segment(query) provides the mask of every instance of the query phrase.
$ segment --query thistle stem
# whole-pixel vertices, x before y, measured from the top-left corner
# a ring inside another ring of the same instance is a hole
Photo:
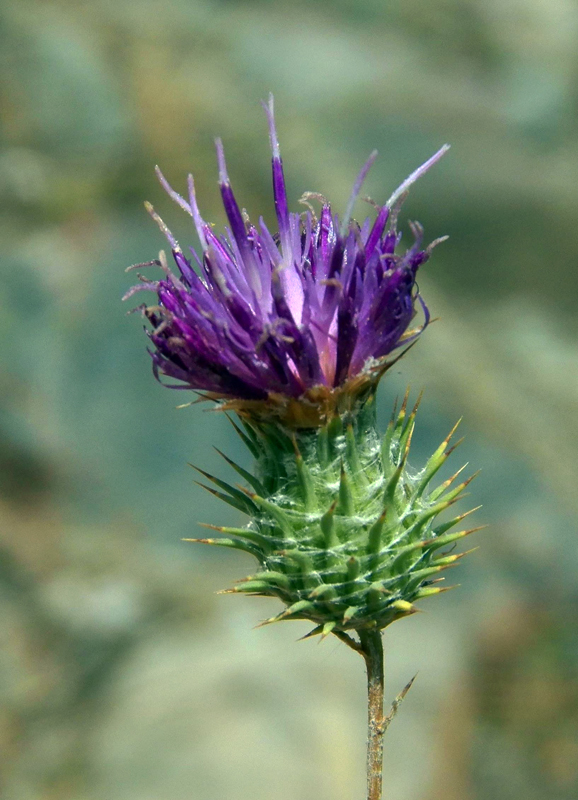
[[[367,800],[382,800],[383,750],[384,718],[383,708],[384,698],[384,658],[381,631],[359,633],[363,655],[366,664],[368,685],[368,730],[367,753]]]

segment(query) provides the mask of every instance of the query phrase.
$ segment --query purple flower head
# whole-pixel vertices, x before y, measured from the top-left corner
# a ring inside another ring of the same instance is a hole
[[[192,175],[188,179],[188,200],[173,191],[157,167],[158,178],[169,195],[192,217],[203,253],[199,254],[192,248],[187,256],[149,203],[146,207],[169,241],[176,270],[170,268],[164,254],[148,264],[160,267],[165,275],[157,281],[141,278],[125,297],[143,289],[157,292],[157,304],[140,307],[153,327],[147,333],[154,347],[151,353],[154,371],[178,382],[166,384],[174,388],[201,390],[216,398],[240,401],[262,401],[272,397],[309,398],[339,390],[363,376],[382,374],[393,351],[415,339],[428,323],[429,314],[416,285],[416,271],[428,259],[435,242],[422,249],[422,227],[410,222],[414,243],[405,253],[396,253],[401,237],[396,228],[397,214],[411,184],[427,171],[448,150],[447,144],[402,183],[376,215],[360,224],[350,218],[363,182],[378,153],[372,153],[355,182],[344,217],[340,220],[324,197],[307,192],[303,197],[305,213],[290,213],[271,99],[266,107],[272,156],[273,193],[279,233],[271,233],[261,217],[255,226],[239,206],[232,189],[221,141],[216,140],[220,189],[229,227],[219,236],[200,215]],[[418,307],[425,317],[420,328],[408,330]],[[312,199],[322,202],[318,217],[311,203]]]

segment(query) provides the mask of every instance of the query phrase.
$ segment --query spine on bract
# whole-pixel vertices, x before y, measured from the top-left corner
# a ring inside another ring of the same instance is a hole
[[[435,486],[434,478],[454,448],[449,446],[455,427],[419,472],[407,465],[418,404],[409,412],[406,396],[399,412],[394,414],[383,438],[377,434],[374,391],[349,410],[337,413],[320,428],[292,431],[274,422],[244,420],[236,429],[256,460],[253,474],[226,458],[247,485],[240,488],[202,471],[214,488],[202,485],[250,518],[246,528],[216,528],[224,538],[191,540],[249,551],[259,562],[258,570],[226,592],[277,597],[286,608],[263,624],[286,619],[308,619],[315,625],[310,635],[353,630],[378,630],[416,611],[415,601],[446,591],[441,574],[466,554],[453,554],[445,549],[478,528],[452,531],[471,511],[440,520],[440,516],[456,502],[472,478],[456,483],[460,470],[447,480]]]

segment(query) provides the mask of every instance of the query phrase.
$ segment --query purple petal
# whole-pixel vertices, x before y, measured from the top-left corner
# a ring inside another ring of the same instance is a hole
[[[188,201],[173,190],[157,167],[158,179],[171,198],[193,219],[202,249],[202,257],[191,250],[193,262],[186,258],[174,236],[149,203],[147,209],[169,242],[176,269],[172,270],[163,251],[158,259],[137,267],[159,266],[165,274],[159,282],[139,277],[141,281],[124,295],[128,298],[143,290],[156,294],[156,304],[138,306],[151,325],[147,334],[155,350],[151,353],[154,373],[177,382],[169,386],[208,391],[225,397],[264,399],[272,392],[298,397],[311,388],[322,385],[338,387],[362,370],[369,359],[379,359],[419,336],[429,323],[429,312],[414,283],[418,268],[429,258],[433,245],[422,249],[422,228],[416,223],[409,223],[416,241],[402,254],[396,219],[408,188],[447,151],[447,145],[413,173],[378,210],[374,223],[368,218],[360,224],[349,220],[364,180],[377,154],[373,153],[357,175],[340,229],[338,218],[325,198],[310,192],[308,197],[323,201],[318,221],[312,210],[300,215],[289,213],[284,175],[274,117],[272,96],[266,109],[272,158],[273,196],[279,231],[271,234],[261,217],[258,228],[250,224],[237,202],[229,180],[222,143],[216,140],[220,190],[230,229],[217,235],[199,212],[192,175],[188,179]],[[407,336],[408,329],[419,303],[425,318],[421,328]]]

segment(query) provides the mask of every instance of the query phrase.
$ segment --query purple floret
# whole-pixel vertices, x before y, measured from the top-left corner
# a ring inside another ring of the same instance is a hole
[[[365,177],[377,154],[373,152],[355,183],[342,224],[324,199],[318,220],[312,209],[300,214],[289,212],[283,170],[270,97],[267,112],[272,153],[273,193],[279,233],[271,235],[262,218],[255,227],[240,209],[230,183],[221,142],[217,141],[220,191],[230,227],[220,236],[200,216],[192,176],[188,176],[188,201],[174,191],[157,168],[157,174],[165,190],[192,218],[202,247],[202,257],[192,249],[189,258],[149,204],[147,208],[169,241],[177,271],[170,269],[163,253],[153,264],[162,268],[165,277],[155,282],[144,278],[125,297],[143,289],[157,292],[158,304],[140,307],[153,326],[147,333],[154,347],[151,352],[155,372],[180,382],[166,384],[174,388],[200,390],[229,398],[260,400],[273,393],[297,398],[313,387],[337,388],[420,334],[430,317],[416,286],[416,271],[428,259],[434,244],[421,250],[422,230],[418,223],[411,226],[415,242],[404,254],[395,254],[401,237],[396,228],[396,215],[410,185],[448,150],[446,145],[413,173],[378,211],[375,221],[368,219],[361,225],[349,218]],[[418,331],[408,331],[419,302],[425,320]]]

